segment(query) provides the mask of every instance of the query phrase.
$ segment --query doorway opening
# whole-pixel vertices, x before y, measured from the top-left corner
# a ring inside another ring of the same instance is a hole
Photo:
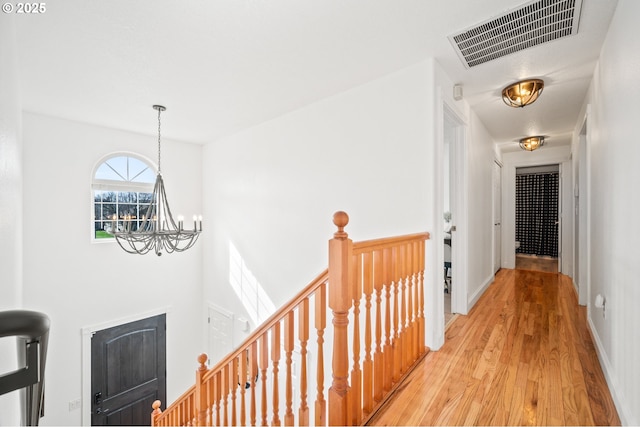
[[[573,278],[578,290],[579,305],[587,305],[590,293],[589,276],[590,255],[588,235],[589,237],[589,218],[588,214],[589,188],[588,183],[589,177],[588,144],[588,115],[589,107],[587,107],[587,117],[585,117],[583,125],[579,135],[577,146],[577,159],[574,163],[575,168],[574,173],[574,207],[575,211],[574,222],[574,271]]]
[[[516,169],[516,207],[515,211],[516,235],[515,249],[516,255],[516,268],[557,273],[559,260],[560,232],[560,168],[558,164],[540,166],[522,167]]]
[[[452,142],[455,135],[455,128],[449,121],[445,120],[444,135],[444,160],[443,165],[444,169],[443,174],[444,180],[444,211],[443,215],[444,225],[444,266],[443,270],[444,278],[444,304],[445,326],[449,324],[453,317],[451,296],[453,291],[452,236],[452,214],[451,210],[452,176],[453,164],[452,166],[451,151]]]
[[[443,159],[442,176],[443,196],[440,214],[443,221],[444,227],[442,240],[437,243],[442,247],[443,255],[442,274],[440,281],[440,291],[444,296],[444,307],[445,327],[453,319],[455,314],[467,314],[468,310],[467,295],[467,254],[465,249],[467,245],[467,231],[468,215],[466,207],[467,156],[466,127],[462,119],[444,103],[443,116]]]

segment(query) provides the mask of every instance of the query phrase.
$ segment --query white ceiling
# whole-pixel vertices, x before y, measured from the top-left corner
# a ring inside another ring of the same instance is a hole
[[[47,3],[44,15],[14,15],[24,110],[141,133],[154,134],[157,113],[150,108],[154,103],[166,105],[162,129],[164,137],[199,143],[210,142],[434,56],[454,81],[464,85],[464,96],[503,149],[512,150],[517,139],[532,134],[548,135],[548,144],[568,144],[617,0],[583,0],[579,33],[466,70],[446,37],[526,3],[520,0],[255,0],[113,0],[107,1],[67,0]],[[512,109],[503,104],[499,93],[506,84],[528,76],[545,79],[545,91],[536,103],[524,109]]]

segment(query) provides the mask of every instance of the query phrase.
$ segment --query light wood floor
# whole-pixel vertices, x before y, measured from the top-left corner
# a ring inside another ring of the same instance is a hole
[[[370,420],[369,425],[619,425],[620,421],[604,378],[586,322],[586,310],[577,305],[577,299],[569,278],[561,274],[502,269],[496,279],[467,316],[458,316],[446,331],[446,342],[440,350],[429,353],[410,375],[387,404]]]
[[[516,269],[530,270],[547,272],[554,273],[558,273],[558,259],[556,258],[540,257],[533,255],[516,254]]]

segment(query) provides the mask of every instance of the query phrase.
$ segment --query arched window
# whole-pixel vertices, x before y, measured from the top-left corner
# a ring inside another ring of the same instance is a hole
[[[156,175],[155,167],[147,160],[140,156],[128,153],[118,153],[106,157],[95,169],[92,182],[94,216],[93,239],[98,240],[113,239],[112,232],[121,229],[124,218],[131,218],[135,230],[147,210],[152,198],[152,193]]]

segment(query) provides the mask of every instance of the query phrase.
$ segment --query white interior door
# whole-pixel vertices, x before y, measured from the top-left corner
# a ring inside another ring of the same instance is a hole
[[[502,222],[502,195],[501,191],[502,185],[502,166],[495,160],[493,171],[493,200],[494,246],[494,273],[498,271],[501,267],[501,248],[502,232],[501,228]]]
[[[214,305],[209,305],[208,310],[208,333],[209,365],[213,366],[233,350],[233,332],[234,314]]]

